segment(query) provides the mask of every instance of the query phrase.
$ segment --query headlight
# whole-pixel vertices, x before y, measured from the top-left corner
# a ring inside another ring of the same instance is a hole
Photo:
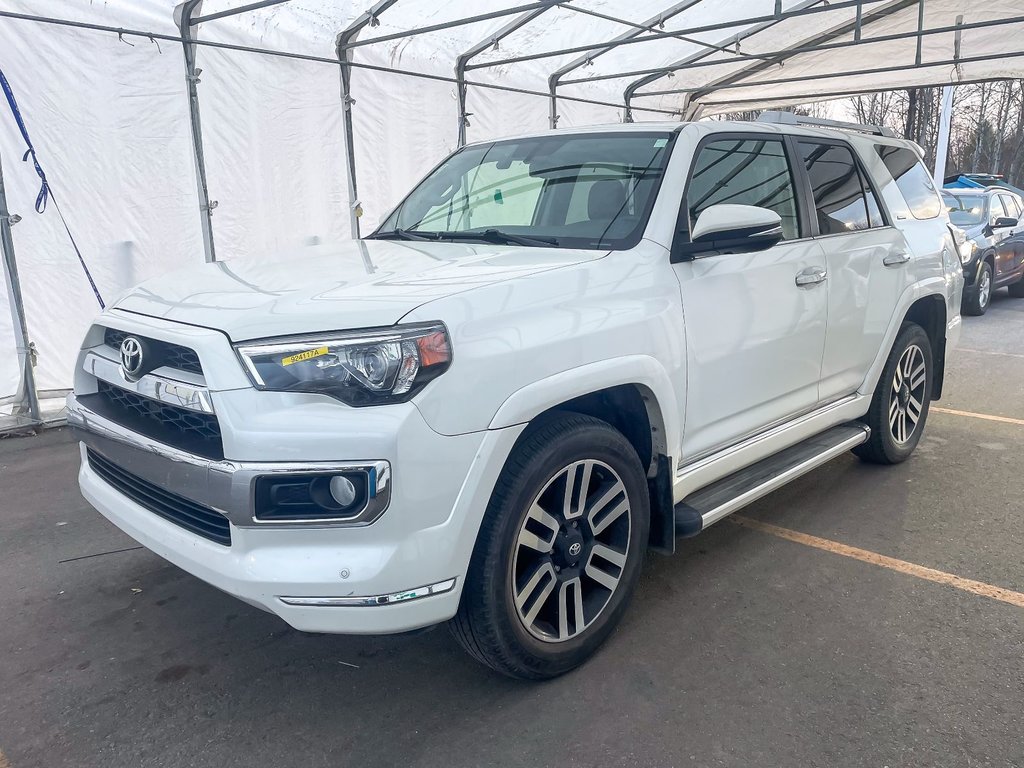
[[[433,323],[295,338],[272,339],[235,346],[255,386],[263,390],[311,392],[330,395],[352,406],[362,406],[399,402],[409,399],[427,382],[447,370],[452,358],[450,340],[443,324]]]
[[[972,240],[968,240],[958,245],[960,261],[965,265],[969,263],[975,254],[977,247],[975,243]]]

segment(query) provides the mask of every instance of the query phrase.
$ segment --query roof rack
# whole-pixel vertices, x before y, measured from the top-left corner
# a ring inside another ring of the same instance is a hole
[[[794,125],[802,125],[852,131],[893,138],[898,138],[895,132],[884,126],[854,123],[827,119],[802,116],[791,112],[775,111],[765,111],[757,118],[757,122]]]

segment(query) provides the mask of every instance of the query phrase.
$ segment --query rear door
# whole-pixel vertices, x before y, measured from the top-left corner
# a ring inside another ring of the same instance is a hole
[[[878,195],[851,146],[839,139],[799,138],[796,142],[804,171],[804,177],[814,204],[814,224],[817,241],[824,251],[828,273],[828,326],[822,363],[819,397],[822,403],[834,401],[857,391],[880,350],[900,296],[912,281],[913,255],[902,232],[894,227],[883,212]]]
[[[683,454],[689,461],[816,407],[827,310],[824,255],[812,238],[798,198],[794,158],[784,138],[774,134],[737,134],[713,134],[702,142],[695,154],[680,220],[680,237],[687,237],[700,213],[711,205],[727,203],[753,205],[775,210],[783,220],[784,240],[773,248],[757,253],[707,255],[673,265],[680,284],[687,344],[687,388],[684,417]]]

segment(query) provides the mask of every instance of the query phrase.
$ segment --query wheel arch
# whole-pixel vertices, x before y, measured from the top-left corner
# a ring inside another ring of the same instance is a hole
[[[615,407],[626,408],[636,415],[643,415],[647,420],[645,439],[650,439],[650,447],[637,451],[646,467],[658,453],[669,455],[678,447],[681,410],[678,406],[675,390],[667,372],[656,359],[644,355],[634,355],[585,365],[533,382],[510,395],[497,410],[488,428],[495,429],[531,422],[547,412],[560,409],[588,413],[615,425]],[[621,430],[629,438],[638,431],[631,426]]]
[[[995,277],[995,259],[996,253],[994,249],[990,249],[984,253],[980,261],[982,263],[987,263],[991,267],[993,275],[993,280]],[[980,264],[979,266],[979,275],[980,273]]]
[[[645,356],[633,356],[586,366],[536,382],[513,394],[499,409],[491,423],[491,429],[525,422],[533,426],[561,413],[581,413],[602,420],[621,432],[636,450],[647,475],[651,506],[651,547],[661,552],[674,552],[674,504],[672,496],[672,455],[678,443],[680,410],[668,375],[657,361]]]
[[[885,338],[859,392],[863,395],[871,395],[877,386],[883,369],[902,326],[904,322],[910,321],[922,326],[927,334],[933,350],[933,366],[934,372],[932,392],[932,399],[940,399],[943,389],[945,368],[946,334],[948,318],[948,310],[944,296],[938,289],[944,284],[936,281],[930,286],[921,284],[908,288],[900,309],[894,314]]]
[[[947,318],[947,307],[942,295],[932,294],[918,299],[910,307],[903,318],[903,322],[914,322],[923,328],[928,336],[932,348],[933,364],[933,380],[931,398],[936,401],[941,398],[944,380]]]

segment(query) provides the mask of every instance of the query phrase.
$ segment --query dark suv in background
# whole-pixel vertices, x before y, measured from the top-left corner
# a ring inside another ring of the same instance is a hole
[[[995,187],[981,189],[942,189],[942,195],[952,224],[964,230],[967,241],[961,253],[965,279],[962,313],[972,315],[982,315],[987,310],[994,290],[1006,285],[1011,296],[1024,299],[1024,225],[1020,221],[1024,208],[1021,198],[1007,189]]]

